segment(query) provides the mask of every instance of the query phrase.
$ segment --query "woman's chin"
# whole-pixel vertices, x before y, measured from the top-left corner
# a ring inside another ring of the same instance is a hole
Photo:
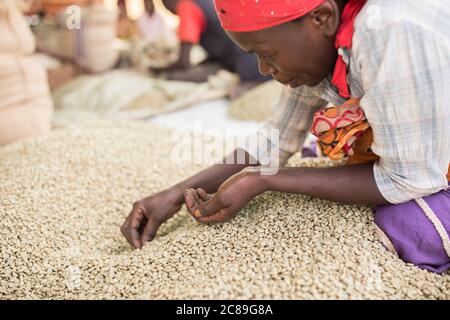
[[[303,76],[301,77],[295,78],[288,84],[286,84],[292,88],[296,88],[301,86],[314,87],[318,85],[322,80],[317,80],[307,76]]]
[[[314,79],[310,77],[309,77],[305,79],[304,84],[305,86],[310,87],[315,87],[321,83],[324,79]]]

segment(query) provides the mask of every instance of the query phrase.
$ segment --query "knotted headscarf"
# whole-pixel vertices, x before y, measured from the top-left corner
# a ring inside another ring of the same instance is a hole
[[[322,4],[326,0],[287,0],[283,1],[279,0],[214,0],[217,14],[224,29],[233,32],[248,32],[261,30],[283,24],[301,17],[307,14]],[[350,49],[352,46],[352,40],[354,29],[354,20],[367,0],[349,0],[342,13],[341,22],[336,38],[335,44],[336,48],[343,48]],[[332,80],[332,84],[336,86],[340,95],[346,98],[350,98],[350,92],[347,82],[347,67],[341,55],[339,54],[335,67]]]

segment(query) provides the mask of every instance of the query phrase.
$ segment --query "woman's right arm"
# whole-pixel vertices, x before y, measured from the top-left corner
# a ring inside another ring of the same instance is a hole
[[[189,188],[201,188],[209,193],[215,193],[220,185],[231,176],[239,172],[246,167],[257,164],[256,160],[251,157],[247,152],[241,149],[236,149],[224,159],[223,163],[216,164],[173,186],[156,194],[150,196],[134,203],[131,211],[121,228],[122,233],[131,245],[135,248],[141,248],[145,242],[152,241],[155,236],[160,225],[166,221],[181,209],[184,202],[184,191]],[[239,152],[245,154],[244,161],[239,164],[237,160]]]

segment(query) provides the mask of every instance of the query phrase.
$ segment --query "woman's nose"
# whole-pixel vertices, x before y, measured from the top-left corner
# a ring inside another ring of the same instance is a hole
[[[259,72],[264,76],[272,76],[276,73],[276,69],[268,63],[262,59],[258,58],[259,66]]]

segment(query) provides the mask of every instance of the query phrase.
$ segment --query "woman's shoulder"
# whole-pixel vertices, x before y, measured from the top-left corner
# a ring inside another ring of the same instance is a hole
[[[369,57],[381,59],[390,50],[385,49],[389,45],[399,46],[399,42],[405,43],[408,42],[413,47],[418,48],[431,39],[437,38],[445,41],[435,41],[444,45],[450,43],[450,7],[445,0],[414,1],[404,0],[368,0],[358,15],[355,21],[352,50],[351,54],[356,60],[365,59]]]
[[[402,27],[413,26],[431,32],[445,33],[450,38],[450,7],[447,0],[409,1],[411,0],[368,0],[358,15],[355,21],[355,36],[367,34],[377,34],[381,36],[383,30],[398,29]]]

